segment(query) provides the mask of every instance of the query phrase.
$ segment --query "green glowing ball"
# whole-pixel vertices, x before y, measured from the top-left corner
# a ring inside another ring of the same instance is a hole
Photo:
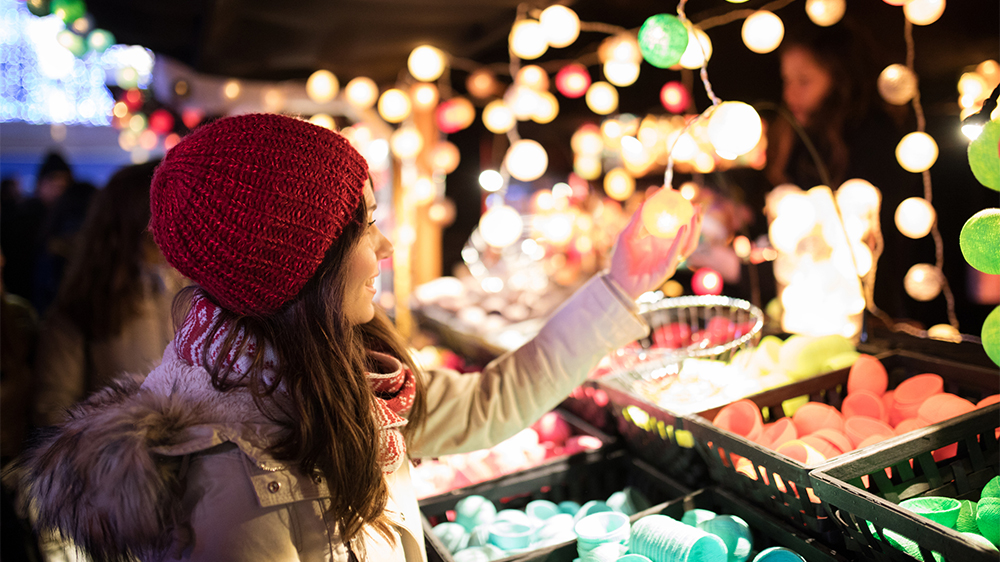
[[[26,4],[30,13],[36,16],[43,17],[51,14],[50,0],[27,0]]]
[[[115,43],[115,38],[113,34],[106,30],[100,29],[95,29],[87,36],[87,43],[90,50],[98,53],[102,53]]]
[[[682,22],[675,16],[668,14],[658,14],[648,18],[641,27],[638,33],[638,41],[641,53],[644,59],[651,64],[659,68],[668,68],[678,64],[688,44],[688,31]]]
[[[86,7],[83,1],[79,0],[52,0],[50,5],[51,13],[56,15],[68,25],[72,24],[77,19],[86,15]]]
[[[982,210],[974,215],[966,222],[961,231],[959,240],[962,253],[968,263],[977,270],[990,274],[1000,274],[1000,209],[992,208]]]
[[[982,327],[981,337],[982,343],[987,354],[993,362],[1000,366],[1000,307],[996,307],[988,316]]]
[[[970,143],[968,150],[969,164],[977,180],[985,186],[994,190],[1000,191],[1000,120],[995,120],[987,123],[984,127],[979,137]]]

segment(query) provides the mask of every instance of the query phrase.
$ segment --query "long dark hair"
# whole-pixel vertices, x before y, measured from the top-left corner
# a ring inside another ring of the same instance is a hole
[[[417,383],[416,396],[404,434],[408,437],[422,425],[425,415],[420,375],[401,337],[378,306],[373,321],[355,327],[348,324],[343,312],[345,262],[366,229],[367,210],[363,198],[352,220],[328,250],[321,266],[297,297],[269,316],[242,316],[224,309],[207,338],[210,342],[225,324],[230,327],[217,356],[227,358],[234,349],[237,357],[248,353],[247,344],[250,340],[271,342],[280,364],[276,377],[265,378],[263,368],[264,345],[259,345],[251,352],[252,364],[246,376],[239,375],[226,366],[209,362],[206,347],[200,360],[211,375],[214,387],[221,391],[247,386],[261,411],[287,430],[271,451],[277,458],[295,463],[303,474],[323,473],[331,493],[328,513],[337,524],[345,542],[356,536],[367,523],[389,539],[389,526],[383,513],[389,494],[379,460],[380,448],[378,428],[373,414],[375,397],[365,375],[371,369],[368,350],[392,354],[414,373]],[[191,296],[190,289],[179,294],[174,309],[180,311]],[[243,331],[248,337],[237,347],[237,335]],[[281,400],[268,400],[280,388]]]

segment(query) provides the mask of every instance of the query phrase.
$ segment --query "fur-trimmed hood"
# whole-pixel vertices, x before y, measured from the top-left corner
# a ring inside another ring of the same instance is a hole
[[[183,536],[187,525],[181,503],[185,456],[227,442],[234,443],[261,467],[272,471],[283,466],[266,452],[282,429],[259,411],[248,391],[239,388],[222,394],[213,388],[206,370],[187,364],[168,346],[162,363],[145,378],[134,376],[123,377],[70,410],[66,420],[43,436],[6,476],[19,489],[21,506],[32,511],[41,529],[55,529],[100,560],[155,559],[169,547],[175,536]]]

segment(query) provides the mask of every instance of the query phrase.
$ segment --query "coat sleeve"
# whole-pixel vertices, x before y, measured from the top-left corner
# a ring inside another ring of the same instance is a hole
[[[576,387],[581,384],[600,359],[613,350],[648,334],[650,328],[638,315],[635,305],[624,297],[602,274],[589,281],[553,315],[534,338],[521,347],[494,360],[479,373],[462,374],[449,370],[432,370],[426,374],[427,420],[408,445],[408,453],[412,458],[431,457],[480,449],[495,445],[528,426],[557,405]]]
[[[85,342],[82,334],[65,319],[54,316],[43,322],[40,332],[36,357],[36,394],[34,412],[37,424],[43,426],[52,425],[62,421],[67,409],[86,395],[86,365]]]

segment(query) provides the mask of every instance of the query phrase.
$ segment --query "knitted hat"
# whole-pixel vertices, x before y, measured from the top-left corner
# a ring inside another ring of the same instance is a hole
[[[156,242],[170,265],[198,284],[227,309],[240,314],[264,315],[274,311],[297,294],[319,267],[327,250],[352,218],[360,202],[367,175],[367,162],[340,134],[295,118],[268,114],[253,114],[224,118],[199,127],[169,151],[153,177],[150,197],[152,216],[150,227]]]

